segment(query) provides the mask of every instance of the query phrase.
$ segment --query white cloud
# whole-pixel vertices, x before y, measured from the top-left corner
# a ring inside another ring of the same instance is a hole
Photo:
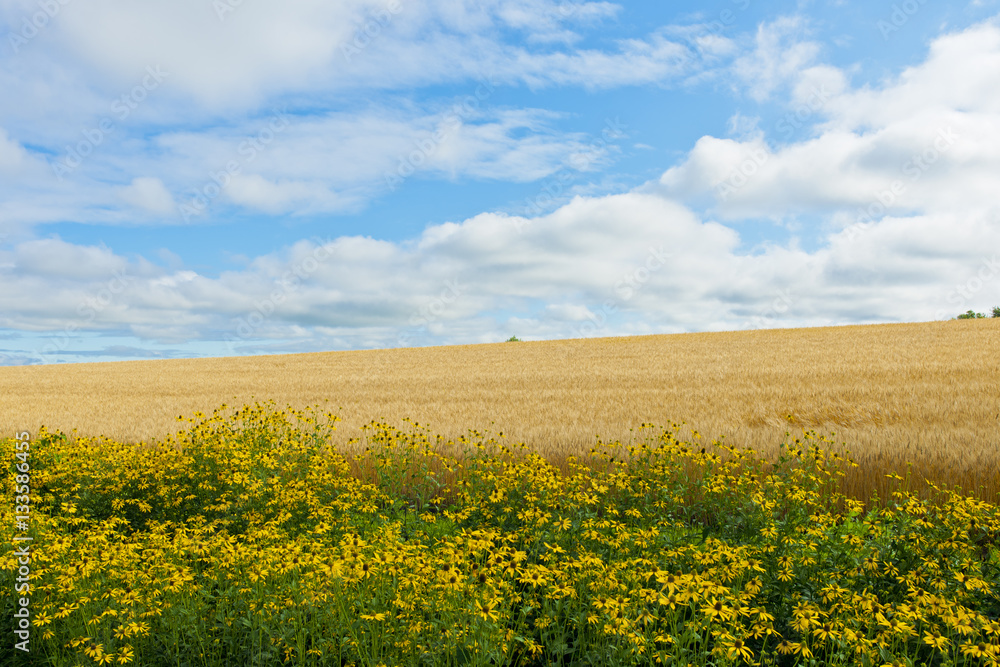
[[[682,163],[668,170],[659,181],[664,193],[690,201],[709,192],[715,199],[715,212],[727,219],[788,216],[800,213],[820,213],[846,225],[887,214],[897,215],[1000,210],[992,191],[1000,176],[1000,89],[990,83],[1000,78],[1000,28],[988,23],[934,40],[926,63],[908,69],[896,80],[886,82],[881,88],[845,89],[845,75],[827,66],[808,68],[791,79],[794,103],[808,104],[819,119],[815,137],[773,148],[766,143],[780,138],[781,122],[771,134],[742,141],[703,136]],[[977,62],[976,67],[956,67],[958,62]]]
[[[0,127],[0,173],[12,173],[20,167],[24,161],[26,153],[23,147],[16,141],[10,138],[4,129]]]
[[[756,116],[749,117],[738,112],[731,116],[727,124],[728,133],[738,139],[745,141],[759,136],[763,133],[759,127],[760,117]]]
[[[815,59],[819,52],[819,44],[804,39],[805,27],[803,18],[798,17],[782,17],[770,23],[763,23],[759,26],[753,51],[736,59],[732,70],[747,88],[750,95],[754,100],[761,101],[768,99],[775,90],[795,79],[800,72]]]
[[[621,194],[576,198],[546,215],[528,219],[489,212],[429,227],[415,239],[397,242],[354,236],[304,242],[250,259],[240,269],[212,277],[184,269],[169,254],[170,270],[96,246],[76,245],[53,239],[7,242],[0,251],[0,327],[46,331],[94,312],[87,328],[161,341],[212,340],[278,350],[290,337],[296,349],[396,345],[401,328],[426,326],[416,334],[441,342],[476,342],[509,336],[540,337],[737,328],[762,320],[789,325],[931,319],[1000,301],[1000,269],[991,250],[1000,247],[1000,208],[994,195],[1000,171],[1000,29],[988,23],[936,39],[926,61],[877,86],[852,89],[845,71],[815,62],[818,52],[796,20],[786,19],[760,27],[752,52],[733,65],[758,100],[785,95],[790,110],[805,104],[818,122],[804,140],[781,136],[744,116],[733,116],[733,138],[701,137],[683,160],[648,185]],[[403,160],[425,175],[516,180],[542,178],[587,149],[586,137],[553,129],[558,117],[540,110],[473,109],[428,144],[448,118],[449,108],[390,109],[373,104],[363,113],[298,116],[261,148],[244,154],[239,148],[248,136],[259,136],[262,121],[242,115],[220,129],[209,125],[132,140],[155,146],[157,169],[113,146],[102,146],[122,172],[158,174],[135,179],[118,193],[138,208],[162,213],[174,193],[209,182],[232,160],[240,167],[219,200],[267,213],[332,210],[366,199]],[[359,68],[376,67],[385,54],[420,53],[428,44],[455,43],[459,55],[476,43],[491,63],[510,50],[473,39],[497,23],[530,31],[530,17],[547,5],[526,2],[500,18],[496,4],[408,5],[397,34],[359,56]],[[497,74],[544,85],[592,74],[591,85],[600,86],[613,69],[634,65],[633,82],[672,76],[675,42],[657,36],[622,44],[618,54],[593,51],[536,53],[529,50]],[[754,218],[791,219],[807,213],[816,244],[808,251],[795,238],[744,252],[739,228],[722,222]],[[95,159],[90,180],[67,184],[50,198],[32,192],[19,215],[35,220],[74,209],[81,200],[96,211],[108,200],[84,187],[108,174]],[[99,309],[91,306],[119,272],[130,277]],[[3,135],[0,150],[32,160],[37,155]],[[248,76],[229,90],[265,91],[268,79]],[[428,24],[438,31],[408,43],[401,36]],[[545,35],[578,24],[566,17],[538,30]],[[778,294],[787,307],[777,321],[766,314]],[[427,77],[444,76],[439,54],[432,54]],[[399,77],[422,76],[404,71],[418,61],[401,58]],[[251,24],[265,10],[245,5]],[[688,204],[713,200],[702,214]],[[322,48],[306,43],[301,49],[315,56]]]
[[[550,123],[557,115],[539,110],[483,109],[457,103],[431,114],[417,115],[394,109],[374,109],[360,115],[338,114],[293,120],[258,150],[246,140],[258,134],[261,121],[251,122],[222,136],[209,130],[203,133],[185,132],[162,136],[157,140],[160,150],[157,160],[160,171],[174,171],[178,191],[196,190],[214,194],[219,183],[223,184],[224,199],[241,206],[274,214],[281,213],[341,212],[362,206],[363,202],[415,175],[442,178],[471,178],[522,181],[544,178],[566,164],[574,165],[573,155],[588,153],[588,164],[600,163],[608,150],[593,150],[582,134],[560,133]],[[235,170],[227,176],[227,165]],[[180,198],[183,205],[191,195]]]
[[[234,176],[226,191],[230,200],[239,205],[270,213],[279,213],[291,210],[304,203],[308,204],[321,203],[325,210],[335,210],[337,206],[337,198],[320,184],[311,184],[299,182],[284,182],[278,183],[268,180],[257,174]]]
[[[56,238],[26,241],[17,245],[13,255],[13,270],[20,274],[58,279],[99,279],[112,277],[116,273],[126,268],[127,263],[125,259],[114,254],[109,248],[102,246],[88,246],[69,243]]]
[[[148,283],[150,287],[163,287],[174,288],[181,284],[190,282],[198,278],[198,274],[192,271],[186,270],[182,270],[172,274],[150,279]]]
[[[86,223],[134,224],[137,211],[168,216],[168,192],[179,206],[212,184],[211,177],[235,159],[245,179],[205,209],[210,215],[226,202],[270,214],[354,211],[385,192],[387,174],[412,171],[431,178],[525,181],[546,177],[584,153],[591,168],[603,167],[611,155],[589,149],[586,136],[561,128],[566,119],[540,109],[511,109],[492,98],[501,86],[608,88],[678,82],[733,53],[734,43],[704,33],[684,43],[663,28],[597,47],[576,48],[579,38],[596,35],[624,10],[620,3],[549,0],[409,1],[396,5],[383,0],[305,1],[284,6],[244,2],[221,17],[203,0],[128,2],[97,0],[84,10],[69,3],[15,60],[0,60],[0,121],[21,144],[0,137],[0,168],[16,175],[20,182],[0,181],[0,208],[8,225],[69,220]],[[455,111],[409,99],[390,106],[381,93],[440,84],[469,86],[453,102],[472,106],[429,151],[420,149]],[[267,130],[270,106],[286,102],[298,107],[277,138],[248,158],[242,143]],[[88,155],[59,182],[52,170],[80,145]],[[13,25],[36,6],[6,3],[0,9]],[[140,91],[141,102],[130,97],[148,76],[149,68],[165,73],[162,81]],[[109,128],[96,143],[89,140],[104,122]],[[342,102],[372,97],[363,109]],[[123,95],[129,98],[127,116],[120,114]],[[194,220],[174,213],[173,222]],[[524,38],[511,41],[511,29]]]
[[[570,27],[576,24],[589,24],[605,19],[614,18],[622,9],[621,5],[605,2],[583,2],[579,3],[561,2],[553,2],[549,0],[516,0],[498,4],[497,9],[497,17],[509,27],[525,31],[530,42],[562,42],[568,44],[575,42],[582,36]]]
[[[894,80],[877,87],[868,87],[838,96],[831,105],[831,123],[843,128],[861,130],[886,126],[917,115],[940,114],[945,110],[966,111],[994,114],[1000,112],[1000,88],[995,85],[1000,66],[1000,27],[991,21],[941,36],[932,42],[927,59],[923,63],[906,69]]]
[[[753,155],[763,155],[758,161],[767,160],[768,148],[762,136],[743,142],[732,139],[723,139],[711,136],[703,136],[697,142],[684,161],[680,164],[667,170],[661,177],[659,182],[664,186],[664,191],[671,196],[680,199],[697,196],[715,187],[731,176],[747,162],[755,162]]]
[[[197,0],[133,3],[110,0],[96,0],[85,7],[67,6],[50,30],[57,34],[67,52],[89,66],[112,85],[120,87],[131,83],[147,65],[158,65],[172,74],[170,84],[210,108],[236,108],[259,103],[268,93],[290,90],[306,84],[331,63],[366,10],[375,10],[381,3],[365,0],[347,0],[335,3],[308,1],[276,6],[245,2],[220,18],[213,7],[229,3],[208,3]]]
[[[674,74],[678,48],[655,36],[623,42],[619,52],[531,50],[498,42],[499,29],[522,30],[526,43],[569,44],[580,38],[576,30],[617,16],[622,6],[606,2],[559,3],[550,0],[429,2],[425,1],[345,0],[335,3],[309,0],[282,5],[243,3],[219,17],[213,7],[227,3],[207,3],[200,0],[155,0],[138,4],[111,0],[95,0],[83,8],[66,6],[38,39],[60,46],[47,52],[60,63],[85,75],[92,84],[115,91],[133,86],[148,65],[157,66],[169,73],[169,95],[215,111],[252,108],[274,95],[292,92],[335,90],[342,87],[393,87],[457,81],[493,72],[509,80],[606,86],[645,82]],[[44,58],[29,49],[23,56],[29,62]]]
[[[655,34],[646,39],[631,39],[621,41],[619,53],[588,50],[571,53],[563,53],[536,55],[520,50],[513,54],[515,67],[498,62],[499,76],[518,76],[532,86],[539,87],[551,84],[564,85],[582,85],[590,89],[594,89],[651,83],[675,78],[690,73],[691,63],[689,51],[684,45],[671,41],[660,35]]]
[[[416,173],[425,178],[468,178],[522,181],[544,178],[564,166],[586,168],[604,164],[610,156],[607,148],[595,149],[586,134],[560,131],[556,124],[561,116],[543,110],[494,108],[483,102],[478,107],[460,99],[436,109],[374,107],[363,112],[287,117],[287,124],[277,123],[271,113],[233,123],[232,128],[209,127],[199,131],[168,131],[117,143],[107,137],[62,183],[37,155],[21,159],[33,174],[30,190],[9,179],[0,181],[0,207],[11,224],[69,219],[110,224],[134,224],[136,208],[178,222],[218,212],[227,203],[271,214],[351,211],[387,191],[387,176],[403,181]],[[198,216],[182,216],[177,206],[190,206],[196,192],[209,200],[194,208]],[[158,174],[138,177],[126,185],[107,186],[121,172]],[[579,155],[586,155],[586,164],[580,166]]]
[[[997,217],[936,214],[909,218],[887,217],[863,229],[833,231],[826,246],[811,253],[795,247],[770,246],[757,255],[741,254],[739,234],[660,196],[635,192],[621,195],[577,199],[546,216],[531,220],[486,213],[461,222],[432,226],[412,243],[395,243],[360,237],[341,237],[321,244],[304,240],[287,249],[256,258],[244,269],[209,278],[190,270],[170,271],[118,257],[104,248],[79,247],[56,240],[28,242],[15,247],[16,270],[0,270],[9,289],[0,295],[0,327],[29,329],[57,321],[72,321],[107,288],[112,270],[130,278],[96,314],[88,329],[113,331],[162,342],[227,340],[237,345],[292,336],[322,345],[400,344],[400,332],[427,326],[412,336],[438,335],[438,342],[472,342],[515,328],[519,338],[753,327],[758,318],[787,325],[930,319],[975,305],[955,289],[980,275],[976,301],[1000,299],[1000,267],[986,249],[1000,247]],[[788,301],[787,314],[775,322],[767,310],[778,294]],[[984,281],[981,267],[994,266],[996,271]],[[547,304],[538,315],[528,315],[537,303]],[[511,319],[487,316],[500,311],[511,312]]]
[[[801,108],[805,113],[814,113],[824,110],[828,101],[841,95],[848,87],[848,80],[846,75],[838,68],[826,65],[817,65],[800,71],[794,85],[789,105],[796,111]]]
[[[120,189],[119,193],[121,198],[131,205],[142,210],[161,215],[173,213],[176,208],[172,195],[159,178],[145,177],[136,177],[129,186]]]
[[[585,306],[576,304],[551,304],[545,307],[544,314],[546,318],[562,322],[582,322],[594,317],[595,313]]]

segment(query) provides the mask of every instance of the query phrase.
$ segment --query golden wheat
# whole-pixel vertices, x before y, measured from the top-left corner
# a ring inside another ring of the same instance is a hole
[[[0,368],[0,432],[37,431],[39,426],[134,441],[161,437],[177,429],[177,415],[208,411],[223,403],[240,406],[255,397],[301,408],[327,399],[343,420],[336,432],[342,443],[359,435],[359,426],[381,417],[398,426],[407,417],[450,438],[474,428],[489,428],[558,460],[602,440],[626,442],[643,421],[663,425],[682,421],[708,438],[723,436],[729,445],[754,447],[765,454],[775,450],[787,432],[815,429],[845,443],[861,466],[846,480],[847,493],[865,495],[885,489],[884,473],[912,463],[914,476],[957,485],[995,500],[1000,484],[1000,319],[924,323],[688,334],[228,358],[143,361]]]

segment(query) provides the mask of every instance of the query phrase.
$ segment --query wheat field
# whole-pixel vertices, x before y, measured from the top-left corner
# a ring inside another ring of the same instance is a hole
[[[489,430],[538,450],[554,462],[594,445],[595,440],[628,442],[644,422],[665,426],[685,421],[685,432],[697,431],[703,443],[722,436],[729,445],[753,447],[764,454],[775,451],[786,435],[812,428],[846,446],[860,466],[845,479],[846,492],[861,496],[886,489],[884,473],[904,470],[910,462],[916,480],[925,477],[995,500],[1000,483],[1000,319],[666,335],[245,357],[142,361],[0,368],[0,429],[6,434],[40,427],[135,442],[162,437],[183,427],[176,418],[264,399],[299,408],[322,403],[341,416],[337,434],[342,443],[361,434],[359,427],[379,418],[401,427],[404,417],[451,439],[472,429]]]

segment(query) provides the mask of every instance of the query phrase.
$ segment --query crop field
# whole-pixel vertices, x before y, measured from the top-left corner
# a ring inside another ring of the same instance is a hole
[[[664,336],[267,357],[0,369],[3,433],[30,432],[30,440],[3,439],[1,611],[6,626],[31,634],[31,654],[0,645],[0,665],[526,665],[995,665],[1000,663],[1000,508],[997,504],[1000,419],[1000,322],[980,321]]]
[[[177,416],[210,411],[223,403],[238,406],[265,399],[297,408],[324,403],[342,419],[331,438],[343,447],[368,421],[383,419],[398,428],[406,417],[451,439],[472,428],[503,432],[509,441],[522,442],[558,465],[567,455],[588,450],[597,440],[626,442],[642,422],[666,426],[680,422],[706,436],[771,455],[786,434],[812,428],[847,446],[861,466],[847,476],[845,492],[858,497],[887,492],[886,472],[905,473],[910,463],[916,480],[926,477],[945,485],[958,484],[977,496],[995,500],[1000,483],[1000,319],[926,323],[710,333],[213,359],[148,361],[0,368],[0,433],[36,432],[39,427],[130,441],[160,438],[178,428]]]

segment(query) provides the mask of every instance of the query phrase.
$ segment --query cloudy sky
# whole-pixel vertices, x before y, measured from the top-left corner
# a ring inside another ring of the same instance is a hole
[[[562,338],[945,319],[1000,304],[1000,0],[961,2],[826,0],[613,3],[576,0],[144,0],[0,0],[0,365],[283,353]]]

